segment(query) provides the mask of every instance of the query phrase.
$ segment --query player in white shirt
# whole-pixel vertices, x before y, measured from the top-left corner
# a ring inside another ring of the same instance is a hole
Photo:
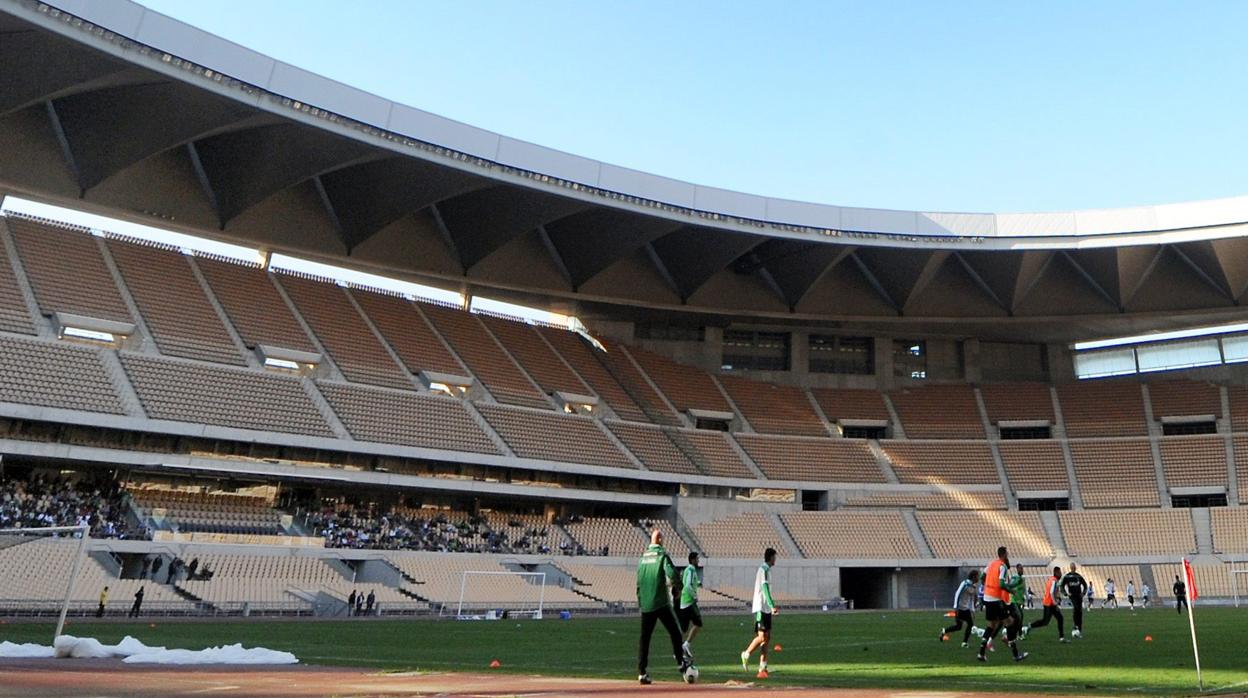
[[[1143,583],[1141,588],[1142,604],[1142,608],[1147,608],[1150,606],[1151,588],[1148,583]]]
[[[1126,587],[1126,593],[1131,611],[1135,609],[1135,586],[1133,580],[1129,580]]]
[[[773,615],[778,613],[771,591],[770,572],[776,562],[777,552],[774,548],[767,548],[764,555],[764,563],[758,568],[754,585],[752,609],[754,616],[756,634],[747,648],[741,652],[741,661],[743,668],[748,671],[750,657],[756,649],[760,650],[760,658],[758,678],[768,678],[767,670],[768,652]]]
[[[1116,588],[1113,579],[1107,579],[1104,589],[1105,589],[1105,598],[1101,608],[1105,608],[1112,602],[1114,609],[1118,608],[1118,604],[1115,592]]]

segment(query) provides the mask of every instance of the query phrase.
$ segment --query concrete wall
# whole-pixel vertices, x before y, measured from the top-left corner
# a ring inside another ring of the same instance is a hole
[[[795,499],[794,503],[742,502],[734,500],[688,497],[679,497],[676,501],[676,510],[686,524],[692,527],[704,522],[744,513],[779,513],[800,510],[802,504]]]

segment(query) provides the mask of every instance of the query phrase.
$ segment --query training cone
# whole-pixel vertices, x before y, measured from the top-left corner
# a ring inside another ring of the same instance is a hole
[[[1154,638],[1150,635],[1146,635],[1144,639],[1145,642],[1152,642]]]
[[[149,628],[154,629],[156,628],[156,624],[154,623],[150,623],[149,626]]]
[[[783,647],[779,644],[775,644],[773,649],[777,652],[781,652]]]
[[[954,611],[950,611],[945,613],[945,617],[956,617],[956,612]]]
[[[489,667],[492,668],[499,668],[501,667],[501,663],[499,660],[495,659],[490,662]]]
[[[756,676],[757,679],[765,679],[769,678],[769,673],[765,670],[759,670]]]
[[[946,634],[942,634],[941,639],[942,642],[945,642],[949,640],[949,636]]]

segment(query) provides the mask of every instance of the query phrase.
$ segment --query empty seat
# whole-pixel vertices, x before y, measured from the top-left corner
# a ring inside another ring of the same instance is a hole
[[[413,374],[429,371],[467,377],[468,372],[443,344],[423,316],[409,300],[400,296],[370,289],[351,288],[350,293]]]
[[[1065,458],[1060,444],[1052,441],[1044,440],[1007,440],[998,442],[997,446],[1011,486],[1016,491],[1038,491],[1069,490],[1070,486]]]
[[[889,459],[900,482],[910,484],[1001,484],[988,444],[982,441],[931,441],[889,440],[881,442],[881,446]]]
[[[888,394],[908,438],[925,439],[985,438],[977,401],[970,385],[934,385],[906,389]]]
[[[1053,554],[1053,547],[1046,534],[1038,512],[979,511],[975,512],[939,512],[919,511],[916,515],[922,530],[935,555],[939,557],[969,560],[990,560],[995,558],[997,546],[1007,545],[1012,559],[1049,559]]]
[[[1216,385],[1204,381],[1181,380],[1168,380],[1147,384],[1154,418],[1159,421],[1165,417],[1211,415],[1216,419],[1222,416],[1220,388]]]
[[[731,407],[716,385],[710,374],[698,368],[679,363],[659,354],[629,345],[626,350],[666,396],[676,409],[683,412],[692,409],[723,412],[732,412]]]
[[[607,367],[602,351],[591,345],[576,332],[547,326],[537,326],[536,329],[570,365],[600,399],[604,400],[614,413],[621,419],[641,422],[650,421],[645,411]]]
[[[234,327],[247,346],[269,345],[304,352],[315,352],[316,349],[271,280],[270,275],[258,265],[206,255],[198,255],[192,262],[199,268]]]
[[[1169,555],[1189,555],[1197,548],[1189,509],[1166,510],[1092,511],[1062,511],[1058,513],[1067,548],[1071,554],[1084,556]]]
[[[7,222],[41,311],[46,315],[60,312],[125,323],[133,322],[94,236],[85,229],[57,224],[19,216],[7,216]]]
[[[851,483],[884,482],[884,477],[872,452],[864,441],[826,438],[789,437],[737,434],[735,438],[768,478],[787,480],[808,480]]]
[[[783,555],[787,549],[780,534],[773,525],[771,517],[760,513],[747,513],[700,523],[694,527],[694,533],[705,552],[712,558],[727,558],[757,560],[761,561],[765,548],[773,548]]]
[[[332,431],[296,378],[255,371],[210,366],[122,352],[120,358],[148,416],[152,418],[241,428],[333,437]]]
[[[1079,383],[1058,385],[1057,389],[1067,435],[1072,438],[1081,437],[1147,435],[1147,427],[1141,389],[1138,383],[1119,381],[1084,381]]]
[[[800,388],[765,383],[731,375],[721,375],[718,379],[754,430],[761,433],[814,436],[827,436],[827,432],[804,392]]]
[[[1084,505],[1091,508],[1107,507],[1160,506],[1153,455],[1147,439],[1105,439],[1070,442],[1073,463]]]
[[[4,241],[7,217],[0,215],[0,330],[14,333],[31,334],[35,332],[31,316],[16,277],[8,251]]]
[[[113,238],[106,244],[161,353],[174,356],[242,366],[244,362],[238,349],[201,286],[185,256],[175,249],[151,243]]]
[[[914,559],[920,557],[917,547],[899,512],[851,512],[837,511],[833,512],[787,512],[781,515],[781,519],[806,558]]]
[[[564,415],[482,404],[477,409],[519,457],[614,467],[635,468],[631,461],[606,437],[591,418],[577,415]]]
[[[102,362],[98,349],[93,348],[0,336],[0,401],[66,409],[121,414],[125,411]]]
[[[592,389],[560,358],[531,325],[523,322],[482,313],[477,316],[507,351],[546,393],[562,392],[580,395],[593,395]]]
[[[979,387],[990,423],[997,424],[1003,421],[1046,421],[1052,424],[1056,422],[1049,384],[1029,382],[986,384]]]
[[[1221,436],[1180,436],[1160,437],[1159,448],[1167,483],[1170,487],[1215,486],[1226,488],[1228,483],[1228,473],[1226,459],[1226,440]]]
[[[504,351],[475,314],[429,302],[423,302],[416,304],[425,316],[495,399],[502,403],[530,407],[550,409],[551,403]]]
[[[494,454],[499,451],[458,399],[349,385],[321,381],[318,386],[346,428],[359,440],[421,447]]]

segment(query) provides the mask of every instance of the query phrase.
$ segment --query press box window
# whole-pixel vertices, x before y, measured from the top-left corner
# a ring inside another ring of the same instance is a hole
[[[874,373],[874,340],[869,337],[848,337],[812,334],[809,338],[809,372],[816,373],[848,374],[855,375],[870,375]]]
[[[787,371],[790,367],[790,347],[791,335],[787,333],[726,330],[724,333],[721,366],[723,370]]]
[[[920,340],[907,340],[899,339],[893,342],[894,376],[918,379],[925,379],[927,375],[927,363],[925,342]]]

